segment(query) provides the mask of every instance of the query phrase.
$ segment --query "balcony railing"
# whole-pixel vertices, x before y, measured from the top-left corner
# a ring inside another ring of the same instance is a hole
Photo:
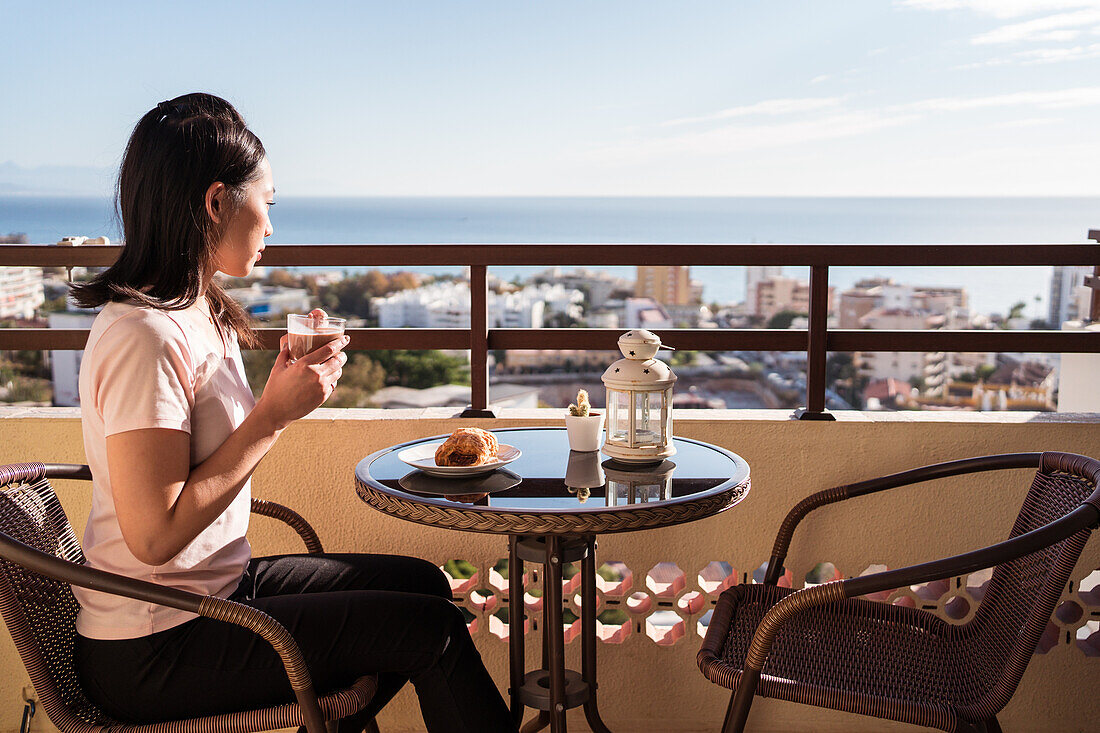
[[[350,329],[350,349],[469,349],[471,353],[471,405],[465,416],[489,416],[488,350],[518,349],[606,349],[619,336],[619,329],[534,329],[488,328],[487,270],[493,266],[611,266],[658,265],[721,266],[777,265],[810,267],[809,325],[807,330],[750,329],[679,329],[657,333],[683,351],[807,351],[807,406],[798,412],[801,419],[832,419],[825,410],[827,353],[859,351],[927,352],[946,351],[1100,353],[1100,331],[933,330],[929,331],[830,329],[827,322],[829,268],[852,266],[904,267],[909,266],[1093,266],[1097,275],[1089,280],[1095,289],[1100,275],[1100,244],[906,244],[902,245],[712,244],[387,244],[319,245],[268,245],[264,254],[265,266],[379,267],[464,266],[470,267],[470,329]],[[107,267],[117,258],[121,246],[0,245],[0,267],[19,266]],[[31,329],[0,329],[0,350],[83,349],[89,331],[82,329]],[[283,329],[259,328],[262,348],[276,349]],[[1090,320],[1100,320],[1100,290],[1093,291]],[[1092,230],[1088,237],[1100,242],[1100,231]]]

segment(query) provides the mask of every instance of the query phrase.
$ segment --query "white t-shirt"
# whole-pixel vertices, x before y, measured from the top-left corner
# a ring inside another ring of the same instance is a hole
[[[145,565],[128,550],[119,528],[106,457],[105,437],[142,428],[167,428],[190,433],[190,466],[195,466],[210,456],[241,423],[255,403],[246,379],[237,342],[224,343],[198,303],[184,310],[166,311],[124,303],[108,303],[95,319],[84,353],[79,378],[84,447],[93,478],[92,507],[82,546],[90,567],[204,595],[227,597],[236,587],[252,554],[246,537],[252,496],[248,481],[227,509],[171,560],[160,566]],[[90,639],[136,638],[164,630],[196,618],[195,614],[80,587],[72,587],[81,608],[76,621],[77,632]]]

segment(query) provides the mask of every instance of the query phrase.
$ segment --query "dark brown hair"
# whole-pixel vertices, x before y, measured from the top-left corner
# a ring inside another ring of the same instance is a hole
[[[116,204],[125,243],[115,264],[88,282],[72,286],[72,298],[80,307],[93,308],[112,301],[131,300],[145,306],[166,310],[180,310],[194,305],[201,292],[203,275],[212,265],[218,230],[206,212],[205,195],[211,183],[223,182],[232,206],[242,203],[246,184],[258,178],[265,151],[261,140],[248,129],[241,115],[225,100],[210,94],[192,93],[161,103],[142,117],[131,134],[120,169],[116,192]],[[223,337],[233,333],[246,346],[258,343],[245,310],[212,281],[205,291],[216,326]]]

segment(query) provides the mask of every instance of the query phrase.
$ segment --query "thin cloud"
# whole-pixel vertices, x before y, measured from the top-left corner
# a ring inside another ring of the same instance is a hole
[[[709,115],[680,119],[658,124],[657,128],[666,128],[670,125],[759,114],[765,109],[770,117],[788,116],[795,119],[728,124],[711,130],[681,133],[668,136],[646,135],[590,150],[586,157],[613,164],[680,156],[728,154],[860,136],[881,130],[919,122],[933,115],[1003,108],[1022,107],[1028,110],[1061,110],[1100,105],[1100,86],[973,97],[947,97],[927,99],[875,109],[845,110],[838,108],[844,98],[818,98],[766,100]],[[997,125],[1027,127],[1059,121],[1051,117],[1030,117]]]
[[[1022,17],[1035,14],[1084,8],[1100,8],[1100,0],[895,0],[895,6],[931,11],[954,10],[967,10],[977,13],[1004,19]]]
[[[771,116],[814,111],[838,107],[842,101],[843,97],[818,97],[816,98],[785,98],[766,100],[749,105],[735,107],[701,116],[678,118],[659,123],[663,127],[676,126],[756,115],[767,115]],[[828,77],[816,77],[813,83]]]
[[[1026,118],[1006,121],[994,124],[994,127],[1001,128],[1025,128],[1057,123],[1063,120],[1060,118],[1045,117],[1043,118]]]
[[[1038,49],[1020,52],[1015,55],[1025,64],[1042,64],[1085,59],[1100,57],[1100,43],[1095,43],[1085,46],[1076,46],[1068,48],[1056,48]]]
[[[1082,32],[1078,29],[1083,26],[1095,26],[1100,24],[1100,8],[1056,14],[1024,22],[1005,25],[974,37],[970,42],[976,45],[1015,43],[1027,41],[1062,41],[1071,40]]]
[[[1100,43],[1093,43],[1086,45],[1080,45],[1069,47],[1055,47],[1035,49],[1016,52],[1008,56],[993,57],[982,61],[956,66],[956,70],[964,70],[999,66],[1011,64],[1036,65],[1085,60],[1100,57]]]
[[[787,146],[811,142],[859,136],[889,127],[903,125],[914,120],[916,116],[901,114],[886,114],[873,110],[828,115],[796,121],[765,124],[735,124],[707,131],[681,134],[670,137],[641,139],[624,142],[590,151],[589,157],[612,163],[635,162],[648,159],[688,155],[717,155]]]
[[[1043,109],[1068,109],[1100,105],[1100,87],[1083,87],[1062,90],[1038,92],[1022,92],[981,97],[955,97],[935,98],[894,106],[888,109],[897,112],[952,112],[1024,105],[1029,107]]]

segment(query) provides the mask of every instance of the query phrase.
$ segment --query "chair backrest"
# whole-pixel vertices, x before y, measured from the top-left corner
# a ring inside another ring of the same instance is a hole
[[[73,662],[76,617],[79,606],[68,584],[29,570],[13,562],[0,558],[0,612],[10,632],[46,713],[61,730],[86,730],[88,724],[101,724],[109,721],[83,694]],[[49,482],[44,464],[18,464],[0,467],[0,533],[44,553],[75,563],[84,564],[85,559],[77,538]]]
[[[961,633],[974,645],[972,677],[977,684],[973,713],[980,718],[995,714],[1008,703],[1019,682],[1089,537],[1091,530],[1085,529],[1056,544],[996,567],[974,618]],[[1041,455],[1039,468],[1010,533],[1012,538],[1049,524],[1077,508],[1096,491],[1096,481],[1100,474],[1100,461],[1078,455],[1048,452]]]

